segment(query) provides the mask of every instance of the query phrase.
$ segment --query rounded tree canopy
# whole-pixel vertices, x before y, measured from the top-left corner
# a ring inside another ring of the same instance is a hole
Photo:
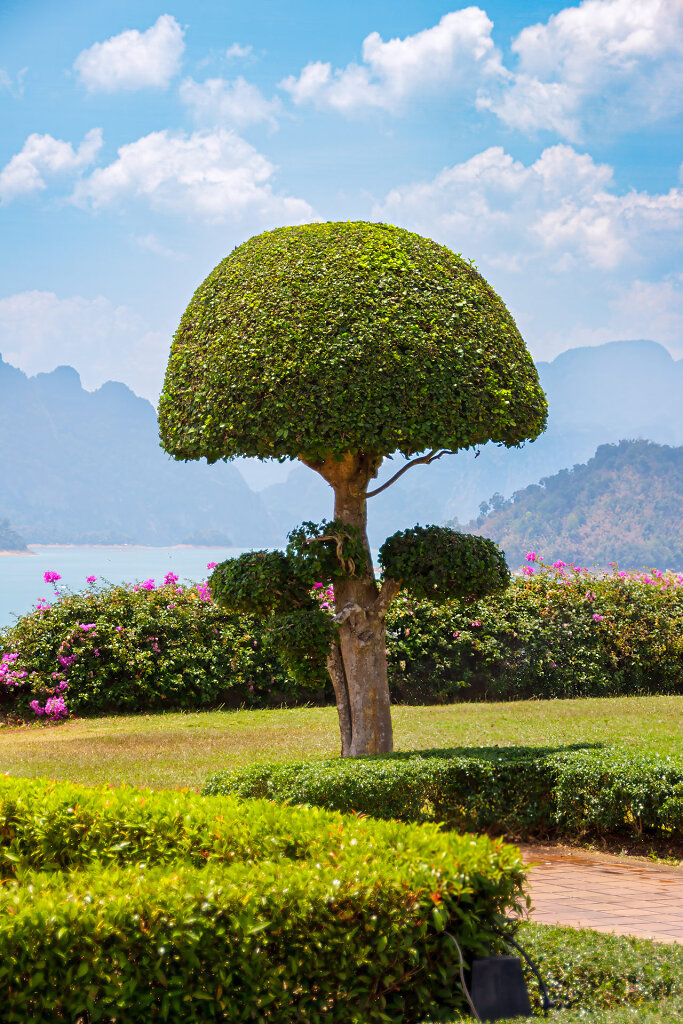
[[[437,604],[453,599],[476,599],[505,590],[510,582],[510,573],[503,553],[493,541],[483,537],[459,533],[445,527],[433,526],[417,527],[397,532],[386,540],[380,549],[379,560],[384,575],[397,581],[415,597],[427,599]]]
[[[547,406],[532,359],[505,304],[469,262],[433,241],[397,227],[360,221],[286,227],[264,233],[239,246],[213,270],[192,298],[174,338],[159,409],[162,444],[176,459],[206,458],[209,462],[239,456],[317,461],[349,452],[408,455],[434,448],[461,449],[492,440],[511,447],[539,435],[545,427]]]

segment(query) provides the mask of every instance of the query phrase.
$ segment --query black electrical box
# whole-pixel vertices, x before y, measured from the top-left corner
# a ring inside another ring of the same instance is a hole
[[[520,960],[514,955],[501,955],[473,960],[471,971],[471,997],[473,1005],[482,1021],[495,1021],[516,1016],[531,1017],[531,1007]]]

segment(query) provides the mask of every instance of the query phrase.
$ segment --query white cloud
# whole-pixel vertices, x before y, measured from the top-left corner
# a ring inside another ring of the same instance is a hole
[[[97,128],[88,132],[76,151],[71,143],[56,139],[49,135],[32,134],[27,139],[21,151],[13,156],[0,173],[0,199],[4,204],[17,196],[46,188],[45,175],[71,173],[77,172],[91,164],[102,145],[102,130]]]
[[[23,95],[24,88],[23,83],[23,79],[28,69],[26,67],[17,72],[14,77],[4,68],[0,68],[0,91],[4,90],[10,93],[14,98],[18,98]]]
[[[241,59],[249,57],[252,53],[252,45],[241,46],[239,43],[235,43],[226,49],[225,56],[229,59]]]
[[[550,130],[569,140],[579,140],[586,126],[606,125],[612,130],[632,129],[635,121],[644,122],[683,110],[683,0],[584,0],[578,7],[569,7],[550,17],[547,23],[527,27],[513,40],[512,49],[519,59],[514,73],[501,67],[495,88],[485,83],[478,100],[478,108],[492,110],[506,125],[523,131]]]
[[[259,122],[267,122],[272,128],[277,126],[276,116],[282,107],[277,97],[269,101],[257,87],[240,76],[231,82],[221,78],[207,79],[201,84],[188,77],[180,86],[180,100],[189,107],[198,122],[213,125],[220,124],[240,127]]]
[[[675,359],[683,359],[683,274],[669,274],[658,280],[637,279],[626,282],[613,282],[606,287],[603,280],[599,285],[603,291],[603,302],[596,312],[591,310],[588,315],[575,318],[567,317],[563,324],[556,319],[543,333],[543,358],[551,358],[568,348],[599,345],[616,340],[631,340],[650,339],[665,345]]]
[[[185,258],[183,254],[165,245],[158,238],[154,233],[146,233],[148,234],[134,236],[133,240],[138,247],[143,250],[168,259],[177,260]]]
[[[164,13],[147,31],[127,30],[81,52],[76,59],[73,66],[81,81],[89,91],[114,92],[120,90],[134,90],[147,87],[165,88],[180,68],[184,47],[184,32],[173,16]]]
[[[84,386],[92,390],[108,380],[124,380],[139,394],[155,402],[159,393],[170,344],[170,336],[151,329],[141,316],[125,306],[114,306],[107,298],[99,297],[91,300],[78,296],[60,299],[52,292],[28,291],[0,299],[0,333],[3,359],[30,374],[49,371],[62,364],[72,365],[81,373]]]
[[[279,84],[297,105],[309,104],[347,114],[374,107],[398,114],[407,100],[432,91],[466,106],[490,111],[509,127],[530,134],[543,130],[575,143],[590,131],[620,132],[683,111],[683,0],[584,0],[577,6],[564,8],[545,22],[525,27],[511,43],[515,66],[507,68],[492,38],[493,24],[483,9],[473,6],[445,14],[437,25],[408,36],[385,41],[374,31],[362,43],[362,61],[338,68],[319,60],[308,63],[298,75],[290,75]]]
[[[128,198],[142,199],[155,208],[203,218],[209,221],[255,217],[268,222],[302,222],[314,218],[313,210],[305,200],[273,192],[271,181],[276,168],[251,145],[231,131],[220,129],[213,131],[201,131],[186,135],[166,131],[154,132],[120,148],[117,160],[105,167],[94,170],[90,176],[78,183],[73,197],[76,203],[98,209]]]
[[[543,272],[563,272],[582,263],[607,271],[627,262],[637,263],[680,251],[683,226],[683,189],[675,188],[664,194],[631,191],[620,195],[615,190],[611,168],[564,144],[547,148],[535,162],[527,166],[507,155],[501,147],[492,147],[464,162],[443,170],[432,180],[394,188],[372,212],[377,219],[400,223],[437,238],[491,266],[522,269],[537,259],[543,262]]]
[[[288,76],[280,84],[296,104],[312,103],[323,108],[330,108],[345,113],[372,107],[397,110],[403,101],[422,92],[457,84],[471,90],[473,78],[496,72],[500,65],[500,57],[491,39],[493,24],[484,11],[477,7],[469,7],[443,16],[437,25],[402,39],[395,38],[385,42],[376,31],[368,35],[362,43],[362,64],[351,63],[344,68],[333,70],[331,64],[319,61],[308,63],[298,76]]]

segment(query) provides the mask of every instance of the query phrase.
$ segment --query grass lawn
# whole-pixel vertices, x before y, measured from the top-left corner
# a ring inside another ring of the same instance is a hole
[[[157,788],[186,786],[199,789],[209,774],[220,769],[249,762],[335,756],[339,748],[337,717],[335,708],[301,708],[285,710],[156,714],[73,720],[57,725],[35,725],[0,728],[0,772],[21,776],[49,776],[89,784],[124,782]],[[511,745],[561,746],[579,742],[598,742],[636,751],[683,757],[683,696],[604,698],[417,707],[398,706],[393,708],[396,749],[404,750],[454,746]]]

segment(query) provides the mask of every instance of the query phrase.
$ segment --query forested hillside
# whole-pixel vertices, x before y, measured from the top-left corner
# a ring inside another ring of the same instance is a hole
[[[683,570],[683,447],[673,447],[640,440],[601,445],[588,463],[558,473],[516,492],[506,501],[498,494],[482,505],[482,515],[462,529],[492,538],[502,546],[512,567],[518,567],[528,550],[535,550],[547,561],[576,561],[584,565],[617,563],[623,568],[657,567]]]

